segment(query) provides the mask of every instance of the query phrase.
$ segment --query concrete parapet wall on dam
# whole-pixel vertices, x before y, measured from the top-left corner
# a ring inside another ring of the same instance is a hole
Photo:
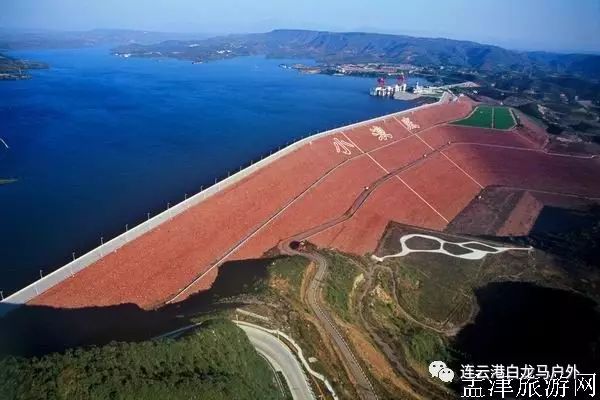
[[[265,158],[175,205],[107,242],[79,257],[49,274],[7,297],[1,302],[0,315],[4,315],[13,308],[25,304],[44,292],[65,280],[75,276],[79,272],[111,253],[118,251],[122,247],[158,227],[165,222],[193,207],[201,203],[212,196],[244,179],[256,171],[293,152],[305,145],[319,138],[331,135],[363,125],[437,105],[449,101],[453,96],[446,92],[437,103],[425,104],[417,107],[326,131],[305,138],[295,142]]]

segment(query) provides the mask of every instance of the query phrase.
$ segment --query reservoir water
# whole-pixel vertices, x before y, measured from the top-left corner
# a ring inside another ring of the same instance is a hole
[[[455,338],[454,344],[463,364],[480,365],[557,365],[576,364],[581,372],[596,372],[600,364],[600,315],[596,302],[576,292],[545,287],[523,282],[493,282],[475,291],[479,309],[478,313],[473,322],[462,329]]]
[[[108,47],[10,52],[11,56],[47,62],[52,68],[33,72],[30,80],[0,82],[0,135],[11,148],[0,148],[0,178],[17,178],[17,182],[0,186],[0,289],[6,295],[48,273],[99,244],[102,237],[106,241],[146,218],[196,192],[240,167],[301,136],[411,107],[413,103],[368,97],[374,79],[301,74],[280,68],[278,64],[293,61],[248,57],[202,64],[193,64],[187,61],[123,58],[112,56]]]

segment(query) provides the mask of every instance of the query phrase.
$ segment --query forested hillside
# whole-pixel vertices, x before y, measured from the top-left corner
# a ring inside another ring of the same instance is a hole
[[[136,56],[153,57],[162,56],[204,61],[246,55],[266,55],[271,57],[294,58],[312,58],[320,62],[332,63],[359,62],[407,63],[424,66],[434,66],[451,65],[486,70],[518,70],[527,71],[533,69],[559,73],[569,73],[598,78],[600,74],[600,55],[562,54],[539,52],[518,52],[491,45],[440,38],[420,38],[408,36],[372,33],[350,32],[345,33],[301,30],[275,30],[264,33],[228,35],[193,41],[172,40],[149,45],[130,44],[114,49],[121,54],[130,54]]]
[[[231,322],[223,320],[213,320],[203,324],[199,330],[176,340],[157,340],[138,343],[114,343],[107,346],[73,350],[63,354],[53,354],[39,358],[28,359],[11,357],[0,361],[0,398],[5,399],[141,399],[149,400],[188,399],[277,399],[281,397],[268,364],[256,352],[245,334]]]

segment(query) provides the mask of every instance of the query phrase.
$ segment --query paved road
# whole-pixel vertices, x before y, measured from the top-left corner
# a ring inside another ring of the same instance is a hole
[[[275,370],[283,373],[294,399],[302,400],[311,399],[315,399],[300,363],[288,347],[273,335],[260,329],[247,325],[237,324],[248,336],[250,341],[259,353],[265,357]]]

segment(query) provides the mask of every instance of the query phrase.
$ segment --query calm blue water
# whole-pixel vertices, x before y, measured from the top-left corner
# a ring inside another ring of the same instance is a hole
[[[367,95],[372,79],[306,75],[279,68],[279,64],[291,60],[269,60],[259,57],[242,58],[199,65],[173,60],[125,59],[111,56],[106,48],[12,52],[14,56],[48,62],[52,69],[33,72],[33,79],[26,81],[0,82],[0,136],[10,145],[10,150],[0,149],[0,178],[15,177],[19,182],[0,186],[0,288],[5,295],[39,278],[40,268],[46,274],[70,261],[72,252],[80,255],[99,244],[101,235],[107,240],[144,219],[147,211],[154,214],[183,199],[185,193],[192,194],[233,170],[300,136],[406,108],[410,103],[373,98]]]

